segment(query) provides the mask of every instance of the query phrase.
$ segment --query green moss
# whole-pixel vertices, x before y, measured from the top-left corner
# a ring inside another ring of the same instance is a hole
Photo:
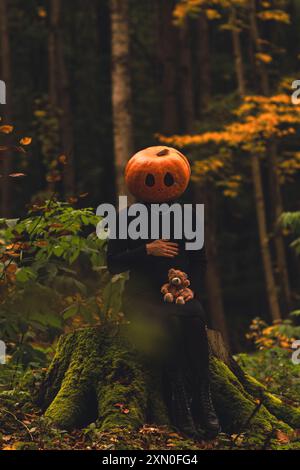
[[[148,390],[153,388],[148,386],[148,377],[142,359],[137,357],[137,354],[122,335],[113,335],[112,331],[106,330],[101,331],[91,328],[85,330],[77,331],[62,338],[57,347],[57,352],[47,375],[44,385],[44,395],[46,403],[53,397],[44,415],[60,427],[67,429],[84,425],[98,418],[102,430],[118,426],[124,426],[134,429],[145,423],[148,404]]]
[[[252,395],[262,400],[266,408],[274,415],[279,419],[287,423],[292,427],[296,429],[300,428],[300,409],[287,404],[282,400],[278,397],[267,391],[266,387],[257,380],[247,374],[243,378],[243,384],[246,390]]]
[[[62,335],[59,340],[56,349],[56,353],[50,365],[45,378],[42,385],[38,399],[39,404],[45,409],[53,400],[57,394],[60,388],[65,374],[68,368],[73,350],[75,346],[76,338],[76,333],[66,335]]]
[[[51,383],[46,393],[46,398],[51,397],[56,390],[61,382],[60,388],[44,415],[62,428],[68,429],[85,424],[93,417],[95,410],[95,386],[99,372],[100,342],[101,336],[96,329],[85,329],[76,332],[66,337],[60,343],[57,349],[57,353],[49,372],[47,383]],[[52,373],[55,368],[55,374]]]
[[[292,429],[286,424],[280,421],[268,411],[264,405],[258,408],[258,404],[255,399],[248,393],[230,369],[224,363],[213,357],[211,361],[212,386],[214,401],[221,424],[224,431],[230,433],[246,433],[248,444],[254,448],[261,448],[272,432],[274,428],[279,429],[287,433],[291,433]]]
[[[122,330],[118,332],[106,329],[87,328],[62,337],[58,345],[56,354],[47,374],[42,388],[44,402],[49,405],[45,414],[54,424],[65,429],[80,427],[97,420],[97,429],[101,432],[117,428],[132,430],[138,428],[146,423],[169,424],[167,409],[163,400],[162,385],[158,367],[156,363],[149,365],[142,353],[134,348],[129,338]],[[248,445],[252,448],[262,448],[267,441],[269,446],[275,442],[273,435],[277,429],[289,434],[293,431],[288,423],[298,428],[299,411],[289,407],[265,389],[259,382],[248,376],[239,378],[222,362],[216,358],[211,358],[211,366],[212,388],[214,400],[223,430],[228,433],[245,434]],[[258,407],[258,398],[262,400],[262,404]]]
[[[119,426],[123,426],[129,429],[139,428],[146,420],[148,390],[145,370],[141,361],[137,360],[137,356],[135,351],[131,349],[124,339],[120,337],[115,337],[112,345],[108,345],[101,358],[101,363],[98,390],[97,390],[99,422],[101,423],[101,429],[105,430]]]
[[[28,450],[38,450],[39,448],[37,443],[29,441],[30,442],[26,442],[20,441],[15,444],[15,450],[19,451]]]

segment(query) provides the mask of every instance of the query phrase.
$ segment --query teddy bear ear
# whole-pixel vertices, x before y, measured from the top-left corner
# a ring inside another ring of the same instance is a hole
[[[170,271],[168,273],[169,277],[170,275],[174,275],[176,271],[174,270],[176,269],[172,268],[168,270]]]
[[[187,278],[185,281],[185,287],[189,287],[190,286],[190,282]]]

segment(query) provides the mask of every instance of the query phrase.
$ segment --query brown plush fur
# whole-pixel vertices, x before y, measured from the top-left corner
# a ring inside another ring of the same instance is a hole
[[[193,291],[189,289],[190,283],[187,274],[179,270],[171,268],[168,273],[168,283],[164,284],[161,289],[161,292],[164,296],[164,301],[170,303],[174,302],[178,304],[185,304],[187,297],[191,295],[194,296]]]

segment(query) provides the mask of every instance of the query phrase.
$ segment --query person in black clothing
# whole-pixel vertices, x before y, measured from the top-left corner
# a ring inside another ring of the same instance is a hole
[[[209,386],[209,358],[205,316],[200,300],[200,288],[203,284],[206,265],[206,258],[204,249],[194,251],[185,249],[186,239],[176,240],[171,236],[170,240],[152,240],[110,239],[108,244],[107,263],[109,271],[114,274],[130,271],[130,277],[125,288],[123,303],[125,314],[134,321],[135,316],[142,316],[157,320],[162,325],[169,336],[168,360],[165,365],[168,377],[171,383],[171,410],[174,423],[181,430],[192,437],[203,436],[202,429],[211,438],[219,432],[219,424],[211,400]],[[194,298],[186,300],[184,305],[165,303],[159,288],[166,282],[168,270],[172,267],[186,272],[191,283],[190,287],[194,293]],[[150,205],[149,210],[149,226],[151,226]],[[128,223],[132,220],[128,216]]]
[[[166,349],[163,355],[163,363],[164,375],[168,380],[170,387],[170,404],[172,421],[179,430],[194,438],[215,437],[221,429],[212,403],[209,380],[209,352],[205,316],[200,300],[200,289],[203,285],[206,266],[205,248],[198,250],[186,250],[186,238],[179,239],[175,238],[175,224],[172,223],[169,240],[159,239],[109,239],[107,254],[107,265],[110,272],[116,274],[129,271],[130,278],[125,287],[123,299],[123,306],[126,316],[134,323],[139,321],[141,317],[155,322],[162,327],[166,338]],[[190,287],[194,294],[194,298],[186,298],[186,304],[164,303],[160,288],[167,280],[170,267],[186,272],[191,283]],[[146,203],[148,210],[148,227],[151,234],[151,216],[152,204]],[[161,151],[155,155],[163,155],[161,148],[153,147]],[[128,224],[132,221],[128,215]],[[150,147],[146,152],[153,151]],[[167,211],[169,206],[165,204]]]

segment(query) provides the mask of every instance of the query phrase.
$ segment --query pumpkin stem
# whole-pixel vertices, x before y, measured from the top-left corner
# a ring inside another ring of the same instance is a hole
[[[156,154],[158,155],[156,156],[164,156],[168,154],[169,152],[169,150],[168,149],[164,149],[162,150]]]

